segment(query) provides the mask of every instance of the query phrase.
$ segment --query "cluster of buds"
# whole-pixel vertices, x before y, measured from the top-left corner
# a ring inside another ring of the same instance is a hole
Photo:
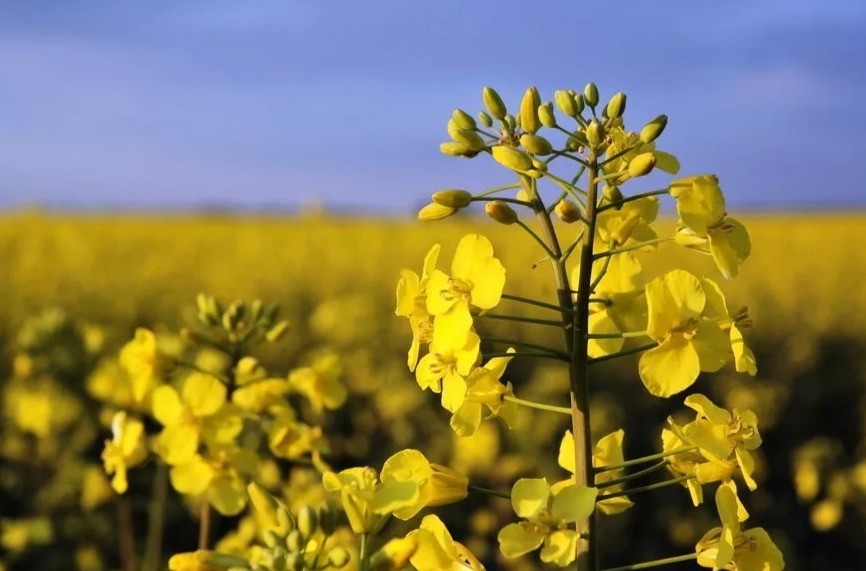
[[[241,299],[226,305],[213,296],[201,293],[196,297],[196,319],[198,327],[183,330],[182,335],[194,341],[209,344],[219,343],[226,339],[233,344],[265,342],[275,342],[282,338],[290,327],[287,321],[278,319],[280,306],[275,303],[265,304],[257,298],[248,304]]]

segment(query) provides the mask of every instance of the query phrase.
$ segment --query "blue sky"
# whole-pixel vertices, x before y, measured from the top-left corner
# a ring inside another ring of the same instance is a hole
[[[662,112],[671,118],[660,146],[680,156],[684,173],[717,172],[733,208],[845,207],[866,205],[866,3],[861,0],[622,1],[613,9],[612,3],[438,0],[434,1],[162,0],[3,0],[0,13],[0,209],[35,204],[58,208],[160,209],[225,206],[255,209],[321,204],[344,210],[408,212],[439,188],[462,187],[477,190],[502,182],[508,175],[482,161],[443,157],[437,150],[454,107],[479,110],[481,87],[491,84],[515,105],[526,86],[536,84],[545,94],[595,81],[605,96],[621,90],[629,93],[628,115],[636,126]]]

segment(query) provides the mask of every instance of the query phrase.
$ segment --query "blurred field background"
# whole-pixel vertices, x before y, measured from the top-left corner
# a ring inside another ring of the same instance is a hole
[[[327,344],[341,354],[343,376],[352,396],[346,409],[328,416],[325,429],[333,441],[334,465],[377,464],[399,448],[414,447],[472,473],[472,482],[505,490],[515,478],[533,473],[556,474],[555,453],[563,428],[561,420],[538,413],[525,418],[531,430],[508,432],[489,422],[472,447],[451,436],[446,413],[429,393],[421,393],[404,364],[410,336],[407,324],[393,315],[394,288],[401,268],[419,269],[424,254],[435,241],[443,245],[442,266],[463,233],[487,234],[509,272],[505,292],[554,301],[548,268],[534,265],[540,255],[529,238],[488,221],[470,218],[426,224],[411,220],[346,217],[313,212],[297,216],[52,214],[29,210],[0,215],[0,378],[7,378],[26,331],[61,322],[98,337],[97,355],[84,360],[67,382],[84,384],[100,355],[113,355],[139,325],[175,332],[191,316],[195,294],[206,291],[227,300],[260,298],[279,302],[292,325],[290,335],[262,359],[280,371],[298,364],[312,347]],[[828,213],[738,215],[752,234],[753,252],[736,281],[721,283],[732,308],[748,305],[756,326],[746,334],[758,357],[758,376],[754,379],[725,370],[715,375],[703,375],[694,388],[729,406],[752,407],[759,415],[763,438],[760,486],[748,499],[753,522],[768,529],[786,554],[787,569],[859,570],[866,559],[866,443],[863,438],[866,413],[866,254],[861,236],[866,213]],[[81,515],[72,525],[56,514],[79,512],[76,492],[65,512],[58,512],[54,500],[27,497],[20,467],[0,459],[0,505],[4,524],[0,539],[6,557],[20,549],[12,569],[69,569],[68,553],[76,553],[79,569],[105,569],[117,564],[110,510],[92,521]],[[684,489],[638,496],[635,509],[603,521],[605,531],[630,540],[630,545],[603,544],[606,567],[688,551],[716,517],[710,506],[692,511]],[[682,410],[681,399],[660,400],[647,395],[638,378],[635,358],[599,367],[593,388],[594,435],[625,427],[627,458],[658,451],[658,432],[667,416]],[[510,516],[508,501],[470,496],[468,507],[442,510],[456,537],[464,539],[493,570],[503,563],[496,558],[495,532]],[[566,404],[564,373],[555,366],[517,359],[505,374],[519,396]],[[650,276],[677,264],[721,280],[709,258],[664,243],[648,269]],[[50,541],[9,522],[49,514],[56,526]],[[510,337],[555,344],[559,333],[536,326],[508,328]],[[169,532],[191,525],[188,513],[169,512]],[[89,454],[96,463],[103,436],[91,435]],[[532,569],[526,557],[510,568]],[[546,459],[527,460],[540,450],[549,452]],[[167,551],[191,547],[168,542]],[[499,324],[481,334],[506,331]],[[5,409],[4,427],[14,411]],[[673,225],[661,223],[660,235]],[[135,506],[140,517],[147,507]]]

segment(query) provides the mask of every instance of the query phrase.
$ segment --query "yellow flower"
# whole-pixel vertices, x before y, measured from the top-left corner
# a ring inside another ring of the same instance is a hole
[[[342,507],[346,514],[352,531],[357,534],[378,532],[387,520],[389,512],[379,513],[372,507],[381,486],[375,469],[368,467],[356,467],[344,470],[338,473],[330,472],[323,473],[322,482],[326,491],[339,494]],[[408,505],[416,500],[419,488],[411,483],[396,491],[402,492],[400,501],[393,501],[391,505],[396,505],[395,509]]]
[[[624,431],[619,430],[602,437],[596,445],[593,454],[593,467],[597,468],[624,463],[623,447]],[[571,431],[567,430],[560,443],[558,462],[561,467],[574,474],[575,470],[574,439]],[[597,502],[598,509],[604,514],[613,515],[620,513],[631,507],[633,503],[625,495]],[[598,485],[620,477],[624,474],[623,470],[611,470],[595,475],[595,484]],[[573,477],[556,484],[551,488],[555,491],[574,482]],[[617,492],[624,489],[623,484],[616,484],[605,488],[605,493]]]
[[[416,539],[409,537],[391,539],[370,557],[369,565],[370,571],[399,571],[405,569],[416,552],[418,547]]]
[[[102,456],[106,472],[114,475],[110,485],[116,492],[122,494],[127,490],[127,469],[143,462],[148,457],[144,442],[144,426],[140,420],[127,417],[127,413],[122,411],[115,414],[112,421],[112,427],[113,439],[106,441]]]
[[[152,409],[154,416],[164,427],[163,431],[158,435],[155,444],[155,451],[170,465],[182,464],[192,460],[198,450],[199,444],[203,436],[216,443],[228,443],[242,430],[242,421],[239,415],[226,406],[227,388],[217,379],[211,375],[195,372],[185,378],[180,393],[170,385],[161,385],[154,390],[152,396]]]
[[[731,571],[781,571],[784,567],[784,561],[781,553],[763,528],[754,528],[743,531],[740,524],[749,517],[737,498],[735,485],[731,482],[718,487],[716,494],[716,503],[722,525],[709,531],[696,545],[697,564],[717,571],[723,569]]]
[[[170,558],[168,565],[169,570],[174,571],[227,571],[230,569],[237,569],[241,570],[250,569],[247,560],[239,556],[227,554],[206,550],[199,550],[194,552],[180,553],[176,554]]]
[[[316,355],[311,365],[291,371],[288,378],[291,389],[307,398],[317,415],[325,409],[332,410],[339,408],[345,401],[347,397],[347,389],[340,379],[341,369],[339,357],[335,352],[323,352]]]
[[[627,131],[621,127],[612,127],[607,129],[611,144],[606,148],[605,157],[612,157],[630,149],[619,157],[610,161],[606,165],[606,172],[616,172],[627,169],[628,165],[637,155],[648,152],[652,153],[655,159],[655,167],[670,174],[676,174],[680,167],[679,163],[673,155],[665,152],[656,150],[654,142],[640,144],[640,137],[638,133]]]
[[[411,565],[419,571],[483,571],[484,568],[475,556],[463,545],[454,541],[442,521],[436,515],[428,515],[423,518],[418,529],[411,532],[406,536],[413,538],[417,544],[417,550],[411,558]]]
[[[562,487],[554,493],[545,479],[523,478],[514,483],[511,494],[513,511],[526,521],[509,524],[502,529],[498,535],[500,550],[505,557],[510,559],[518,557],[535,550],[543,545],[540,555],[542,561],[564,567],[573,562],[575,557],[578,533],[570,524],[588,518],[594,510],[598,489],[572,485]]]
[[[724,330],[729,330],[731,347],[737,372],[745,372],[755,377],[757,371],[756,359],[752,351],[745,343],[741,329],[751,326],[747,308],[742,308],[735,317],[730,314],[723,294],[718,284],[707,278],[702,278],[701,283],[706,296],[705,316],[714,321]]]
[[[474,332],[470,331],[465,339],[465,345],[456,349],[449,346],[442,347],[434,341],[430,346],[430,352],[422,357],[415,372],[417,382],[422,389],[429,389],[436,393],[442,393],[442,405],[451,412],[458,410],[463,403],[466,394],[467,384],[465,377],[469,375],[478,359],[480,352],[480,338]]]
[[[253,451],[232,447],[224,447],[208,451],[206,456],[195,455],[187,462],[173,466],[170,471],[170,481],[175,490],[182,494],[193,497],[206,496],[207,501],[222,515],[235,515],[241,512],[246,505],[247,499],[246,482],[255,472],[259,459]]]
[[[599,214],[596,222],[597,238],[596,243],[604,247],[612,247],[629,246],[656,239],[658,234],[649,226],[657,217],[659,206],[659,199],[653,196],[630,201],[617,208],[606,209]],[[655,245],[648,245],[643,248],[649,250],[655,249]]]
[[[425,258],[421,276],[410,270],[402,270],[396,293],[397,300],[396,315],[409,318],[413,339],[407,357],[407,361],[410,371],[414,371],[417,362],[421,343],[429,343],[432,339],[432,319],[427,310],[427,283],[431,274],[434,271],[441,247],[437,244],[430,249]]]
[[[683,270],[674,270],[648,283],[645,289],[648,307],[648,319],[647,334],[660,344],[643,353],[639,365],[640,376],[650,393],[657,396],[668,397],[684,390],[694,383],[700,371],[713,372],[719,370],[730,357],[730,339],[715,322],[703,317],[706,301],[706,295],[698,278]]]
[[[395,517],[405,520],[412,518],[424,507],[443,505],[459,501],[467,496],[468,478],[448,467],[429,462],[420,451],[408,449],[394,454],[384,463],[380,476],[383,485],[405,482],[414,482],[419,490],[418,496],[411,505],[394,510]]]
[[[268,444],[271,451],[276,457],[294,460],[304,457],[308,454],[312,454],[315,463],[325,447],[326,443],[320,426],[311,426],[297,420],[291,408],[287,407],[280,407],[272,411],[273,419],[268,432]]]
[[[693,394],[685,399],[685,404],[697,412],[696,420],[682,427],[682,432],[689,443],[699,447],[700,453],[710,460],[719,463],[735,460],[748,487],[753,490],[758,486],[752,477],[755,467],[755,462],[750,452],[761,446],[761,439],[757,425],[757,416],[749,409],[734,409],[732,414],[717,406],[702,394]]]
[[[427,311],[435,317],[432,340],[441,348],[447,347],[458,348],[465,346],[467,337],[472,325],[470,305],[483,310],[491,309],[499,303],[505,281],[505,269],[499,260],[493,256],[492,243],[485,237],[474,233],[462,238],[458,244],[452,263],[450,276],[439,270],[433,270],[427,283],[427,296],[426,301]]]
[[[135,337],[122,348],[119,357],[121,367],[127,372],[131,381],[133,397],[137,403],[142,403],[154,388],[162,382],[161,376],[166,365],[166,359],[159,350],[155,334],[150,330],[143,328],[138,328],[135,333]]]
[[[703,503],[703,485],[717,482],[730,481],[737,469],[736,461],[719,462],[707,460],[697,449],[686,452],[681,452],[667,457],[667,468],[674,476],[694,476],[683,481],[682,485],[688,490],[695,507]],[[662,438],[663,452],[670,453],[694,446],[687,440],[680,427],[669,417],[668,422],[671,429],[663,429],[661,437]]]
[[[476,367],[466,380],[465,396],[460,406],[454,411],[450,421],[450,426],[458,436],[471,436],[480,425],[485,407],[489,412],[491,416],[501,416],[509,427],[515,426],[518,412],[516,407],[513,403],[503,400],[503,396],[512,394],[511,384],[502,384],[500,380],[512,356],[491,358],[483,367]],[[512,354],[516,351],[510,347],[507,352]]]
[[[750,255],[751,245],[749,236],[744,226],[732,218],[728,218],[723,194],[714,175],[700,175],[674,181],[670,186],[670,195],[676,199],[679,218],[679,228],[677,234],[677,241],[682,244],[711,254],[722,275],[729,279],[737,275],[739,265]]]

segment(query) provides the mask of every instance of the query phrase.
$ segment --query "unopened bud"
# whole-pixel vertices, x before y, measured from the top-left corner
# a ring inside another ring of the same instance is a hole
[[[597,86],[593,83],[589,82],[585,87],[583,92],[583,96],[586,104],[593,108],[595,108],[599,101],[599,95]]]
[[[252,322],[257,322],[261,319],[264,307],[262,300],[256,299],[251,302],[250,307],[250,318]]]
[[[628,164],[628,175],[633,178],[643,176],[650,173],[655,165],[656,159],[652,152],[647,152],[636,155]]]
[[[294,529],[288,534],[286,538],[286,544],[290,552],[296,553],[301,551],[304,546],[304,542],[301,534],[298,529]]]
[[[579,113],[575,97],[567,91],[563,90],[557,90],[554,95],[555,100],[558,108],[566,115],[573,118],[577,117]]]
[[[486,86],[483,90],[482,95],[483,103],[490,114],[494,117],[500,120],[504,120],[507,113],[506,107],[498,93],[492,88]]]
[[[528,133],[535,133],[541,126],[538,114],[538,108],[541,104],[540,97],[538,90],[535,86],[531,86],[526,91],[521,102],[520,109],[520,124],[523,130]]]
[[[309,538],[318,530],[318,516],[317,511],[308,505],[304,505],[298,512],[297,517],[297,528],[304,538]]]
[[[262,537],[266,546],[272,549],[278,546],[277,545],[281,543],[281,539],[277,533],[273,530],[270,529],[263,532]]]
[[[517,126],[517,121],[515,117],[511,114],[507,114],[503,121],[508,129],[512,131],[516,130]]]
[[[279,528],[284,534],[288,534],[296,528],[294,517],[284,505],[280,504],[276,510],[276,518]]]
[[[593,119],[586,128],[585,132],[588,143],[594,147],[601,147],[606,135],[604,128],[598,120]]]
[[[330,565],[338,569],[347,565],[350,560],[350,556],[347,550],[341,547],[338,547],[331,550],[328,554],[327,559]]]
[[[472,151],[464,144],[454,141],[449,141],[440,144],[440,150],[443,154],[451,156],[465,156]]]
[[[639,137],[642,142],[647,143],[653,142],[655,140],[661,135],[665,128],[667,123],[667,115],[660,115],[645,125],[641,131]]]
[[[544,156],[551,154],[553,150],[551,143],[545,138],[541,136],[527,133],[525,133],[520,138],[520,143],[526,150],[535,155]]]
[[[459,209],[446,206],[433,202],[422,208],[418,213],[417,217],[419,220],[428,221],[438,220],[446,218],[454,214]]]
[[[485,111],[480,111],[478,114],[478,119],[481,124],[485,127],[491,127],[493,123],[492,119]]]
[[[620,92],[614,95],[609,101],[606,107],[607,116],[611,119],[618,119],[623,115],[626,105],[626,96],[624,93]]]
[[[554,209],[555,214],[564,222],[569,224],[581,220],[582,216],[581,208],[575,203],[568,199],[563,199],[558,202]]]
[[[538,111],[539,120],[544,127],[556,127],[557,123],[552,102],[547,102],[539,106]]]
[[[286,334],[289,329],[289,321],[283,320],[272,327],[266,332],[265,337],[268,342],[275,342],[281,339]]]
[[[588,146],[588,141],[586,135],[580,130],[573,132],[566,142],[566,149],[570,151],[575,152],[579,151],[583,147]]]
[[[623,199],[623,195],[618,186],[614,185],[605,185],[602,190],[602,195],[605,200],[609,203],[615,203],[619,202]]]
[[[474,131],[466,129],[459,128],[455,130],[452,136],[456,142],[461,144],[468,148],[471,152],[476,153],[481,151],[485,146],[484,139]]]
[[[498,200],[489,202],[485,206],[485,211],[488,216],[498,222],[507,225],[515,224],[518,220],[518,214],[506,203]]]
[[[507,168],[520,172],[532,168],[532,159],[524,152],[509,146],[502,145],[498,145],[491,148],[492,155],[495,160]]]
[[[467,113],[461,109],[455,109],[452,114],[452,118],[459,127],[465,129],[474,130],[476,127],[476,123],[472,116]]]
[[[449,189],[447,190],[439,191],[433,194],[432,197],[433,202],[445,206],[456,208],[463,208],[469,205],[472,199],[472,194],[465,190],[453,189]]]

